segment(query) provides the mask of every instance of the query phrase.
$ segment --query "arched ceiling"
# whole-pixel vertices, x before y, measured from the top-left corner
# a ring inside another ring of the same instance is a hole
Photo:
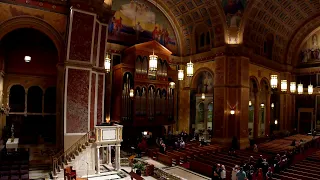
[[[223,45],[225,40],[224,37],[224,18],[223,11],[220,4],[213,0],[160,0],[157,2],[165,8],[173,18],[177,24],[178,28],[179,34],[182,40],[182,47],[183,55],[187,55],[195,53],[194,40],[194,30],[197,25],[202,24],[206,24],[208,28],[214,35],[214,45],[219,46]]]
[[[293,38],[299,30],[301,28],[307,23],[313,19],[320,14],[320,5],[319,0],[253,0],[250,8],[246,9],[247,18],[245,17],[243,37],[243,41],[245,45],[252,48],[256,54],[263,55],[263,46],[265,37],[269,34],[273,34],[274,38],[273,52],[272,59],[276,61],[280,61],[282,64],[286,58],[286,54],[288,50],[288,46]]]

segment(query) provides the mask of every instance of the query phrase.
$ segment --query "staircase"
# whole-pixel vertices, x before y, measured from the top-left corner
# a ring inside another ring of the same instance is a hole
[[[53,179],[60,180],[60,179],[64,179],[64,168],[68,166],[72,166],[74,171],[75,169],[76,171],[77,177],[87,176],[87,174],[94,174],[95,172],[95,166],[94,162],[95,154],[93,146],[92,148],[92,144],[96,140],[91,138],[90,139],[92,132],[90,131],[83,136],[75,143],[69,148],[65,151],[61,151],[52,157],[52,172]]]

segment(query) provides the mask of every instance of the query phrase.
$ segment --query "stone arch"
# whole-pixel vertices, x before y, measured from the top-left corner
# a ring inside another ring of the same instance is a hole
[[[260,84],[258,79],[256,79],[258,78],[254,76],[250,76],[249,80],[250,78],[250,82],[252,80],[257,87],[257,90],[261,89],[260,88]]]
[[[0,39],[2,39],[5,35],[14,30],[24,28],[31,28],[39,31],[43,33],[49,37],[52,40],[56,47],[58,54],[59,59],[58,62],[62,64],[65,60],[65,44],[63,39],[61,36],[51,25],[39,18],[34,17],[30,16],[17,16],[19,17],[14,17],[0,24],[0,30],[1,28],[0,35]]]
[[[206,71],[210,73],[210,74],[214,79],[214,74],[212,70],[206,67],[204,67],[199,69],[194,73],[194,77],[193,75],[191,82],[191,86],[189,86],[193,89],[194,89],[198,88],[196,87],[197,83],[197,80],[202,72]]]
[[[267,91],[270,91],[271,90],[270,83],[269,79],[268,79],[265,77],[263,77],[260,81],[260,86],[259,90],[261,91],[263,87],[263,83],[267,84],[266,85],[265,87]]]

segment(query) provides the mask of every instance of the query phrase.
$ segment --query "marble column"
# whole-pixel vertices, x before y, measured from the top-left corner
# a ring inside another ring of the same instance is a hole
[[[65,73],[64,112],[64,149],[66,149],[76,142],[80,138],[89,131],[93,130],[94,126],[101,123],[104,118],[104,102],[105,80],[104,61],[106,53],[107,29],[107,25],[100,22],[97,18],[97,14],[90,12],[73,8],[71,8],[70,14],[70,18],[67,48],[67,52],[65,68]]]
[[[111,166],[112,166],[112,155],[111,146],[108,146],[108,165]]]
[[[96,147],[96,153],[95,151],[96,157],[96,162],[95,165],[96,163],[96,168],[98,175],[100,172],[100,147]]]
[[[254,129],[254,138],[257,138],[259,134],[259,120],[260,108],[259,93],[260,92],[256,92],[255,95],[254,110],[254,127],[253,125]]]
[[[121,145],[116,145],[115,148],[115,168],[118,172],[119,171],[121,167],[120,164],[120,157],[121,159],[120,153],[120,149]]]
[[[266,117],[265,122],[265,135],[268,136],[270,135],[270,125],[271,109],[271,92],[269,92],[268,94],[267,92],[266,101],[266,114],[265,119]]]
[[[214,112],[215,118],[214,134],[212,140],[213,143],[218,143],[228,145],[230,145],[234,136],[238,139],[238,143],[242,149],[249,146],[248,129],[248,115],[249,109],[248,105],[249,97],[249,59],[245,57],[241,56],[221,56],[215,59],[216,63],[214,81]],[[230,114],[230,110],[235,110],[235,114],[233,115]]]

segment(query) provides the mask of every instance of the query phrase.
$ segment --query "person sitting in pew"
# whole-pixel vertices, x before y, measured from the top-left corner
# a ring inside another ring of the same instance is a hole
[[[160,153],[165,154],[167,153],[165,153],[166,151],[166,146],[162,140],[162,143],[160,145]]]
[[[268,171],[266,174],[266,180],[272,180],[273,172],[272,173],[272,168],[270,167],[269,166]]]
[[[254,144],[253,151],[257,153],[258,152],[258,148],[257,144]]]
[[[250,156],[248,162],[249,165],[254,165],[255,161],[253,157],[254,156]]]
[[[293,140],[290,146],[294,146],[295,148],[296,144],[296,140]]]
[[[185,149],[185,143],[182,139],[180,142],[180,147],[181,149]]]
[[[179,150],[180,148],[180,143],[177,141],[175,141],[175,149]]]
[[[206,146],[208,144],[203,140],[205,139],[201,139],[200,144],[200,146]]]

